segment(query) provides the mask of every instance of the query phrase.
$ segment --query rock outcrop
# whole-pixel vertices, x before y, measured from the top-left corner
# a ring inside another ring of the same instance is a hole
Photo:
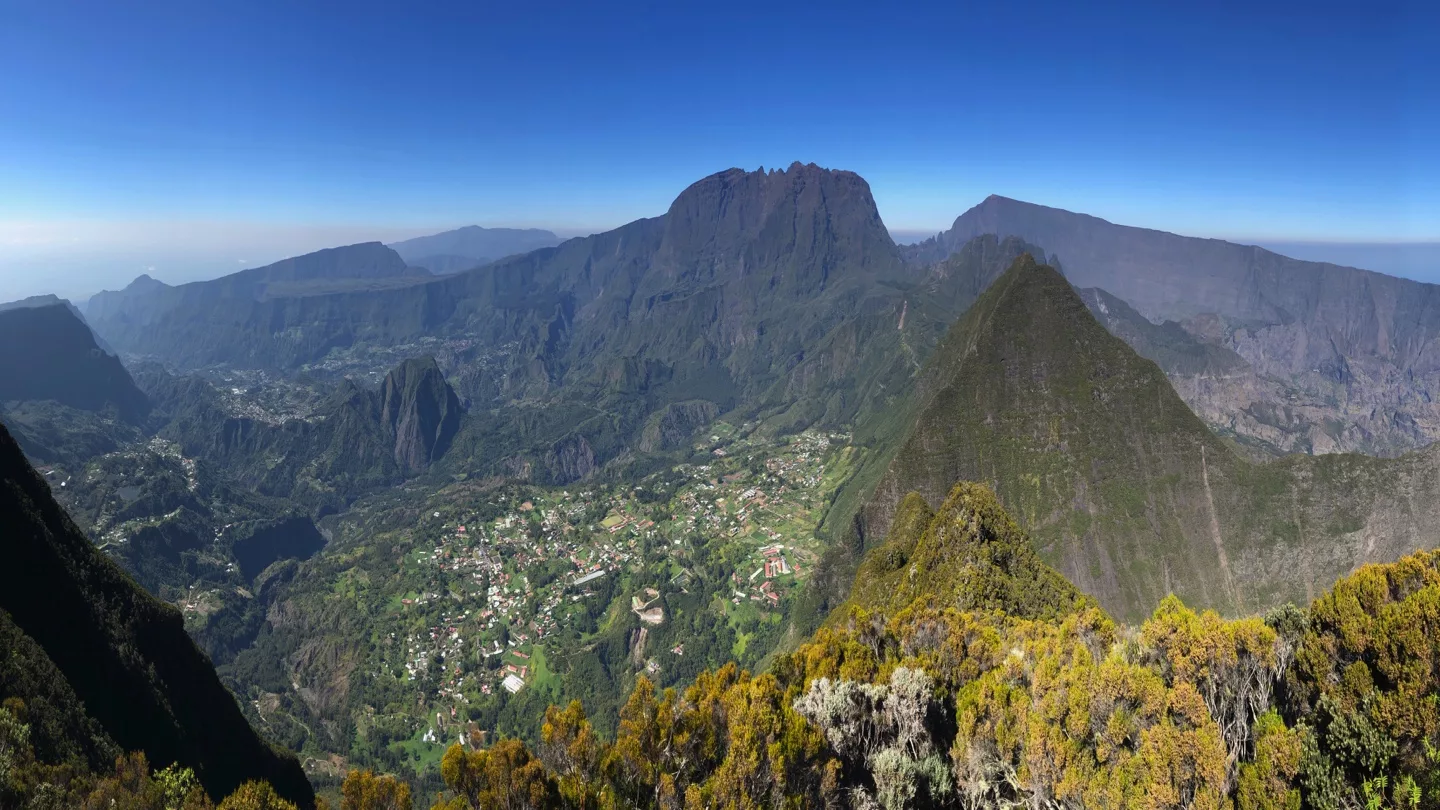
[[[388,374],[381,388],[381,418],[394,435],[394,458],[401,469],[411,473],[423,470],[443,454],[459,429],[461,408],[458,397],[448,384],[434,359],[427,357],[405,361]]]

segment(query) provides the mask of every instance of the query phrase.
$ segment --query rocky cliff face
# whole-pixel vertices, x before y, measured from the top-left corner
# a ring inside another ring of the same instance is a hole
[[[1242,374],[1170,374],[1183,395],[1210,424],[1277,452],[1324,452],[1355,451],[1392,456],[1439,439],[1440,435],[1440,287],[1329,264],[1294,260],[1260,248],[1117,225],[1098,218],[992,196],[959,217],[949,231],[906,250],[915,261],[940,259],[977,234],[1016,235],[1042,247],[1063,264],[1067,278],[1078,287],[1099,287],[1128,303],[1146,319],[1175,322],[1202,342],[1233,352],[1250,366]]]
[[[1428,444],[1440,431],[1440,405],[1427,399],[1424,382],[1417,388],[1393,366],[1374,359],[1346,367],[1342,378],[1317,370],[1291,375],[1265,370],[1263,350],[1245,350],[1249,358],[1260,358],[1259,367],[1238,351],[1217,315],[1155,324],[1116,297],[1095,287],[1080,292],[1094,316],[1113,334],[1127,342],[1138,354],[1159,364],[1178,393],[1203,420],[1220,434],[1234,439],[1251,454],[1263,458],[1294,453],[1313,454],[1355,452],[1391,457]]]
[[[650,418],[640,436],[636,448],[642,452],[657,452],[682,447],[697,430],[712,421],[718,414],[718,406],[702,399],[669,404]]]
[[[1252,463],[1217,439],[1175,393],[1159,369],[1102,328],[1064,277],[1026,259],[995,283],[948,333],[917,381],[913,397],[891,424],[902,438],[876,457],[886,466],[855,523],[870,545],[888,532],[896,505],[912,490],[937,505],[957,480],[991,483],[1005,508],[1030,533],[1046,560],[1117,615],[1138,619],[1170,591],[1191,603],[1233,612],[1252,611],[1288,600],[1301,601],[1362,562],[1387,560],[1440,542],[1434,521],[1440,518],[1440,470],[1434,450],[1389,460],[1350,455],[1295,456],[1267,464]]]
[[[381,418],[395,436],[394,460],[402,469],[413,473],[424,470],[444,453],[458,430],[462,409],[457,396],[447,383],[433,358],[407,360],[388,374],[381,388]]]
[[[156,402],[164,422],[159,435],[179,443],[186,454],[205,459],[224,468],[228,477],[263,494],[288,498],[310,509],[340,506],[367,490],[399,482],[430,467],[446,452],[460,427],[462,406],[431,357],[408,360],[391,370],[377,391],[346,380],[321,403],[312,417],[276,424],[230,413],[211,384],[195,377],[179,377],[151,367],[140,376]]]

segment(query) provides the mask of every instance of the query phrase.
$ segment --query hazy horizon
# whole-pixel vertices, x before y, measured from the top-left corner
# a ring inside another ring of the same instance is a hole
[[[662,213],[686,185],[725,168],[783,167],[796,160],[857,172],[870,183],[880,212],[897,234],[935,233],[991,193],[1185,235],[1264,244],[1440,242],[1440,158],[1428,142],[1440,114],[1427,82],[1437,55],[1420,41],[1423,9],[1405,5],[1340,17],[1276,7],[1182,8],[1154,4],[1093,10],[1060,3],[895,10],[842,2],[826,8],[742,3],[717,7],[671,7],[624,13],[582,6],[556,10],[441,4],[423,16],[352,6],[344,14],[300,5],[19,4],[0,32],[0,72],[27,79],[0,85],[0,298],[50,291],[73,297],[123,285],[142,272],[179,283],[338,244],[403,238],[470,224],[540,227],[585,234]],[[1419,266],[1390,250],[1352,253],[1382,272],[1435,273],[1421,248]]]
[[[185,249],[183,239],[172,245],[136,245],[88,256],[81,252],[34,257],[35,274],[25,272],[26,261],[13,259],[0,247],[0,303],[51,293],[79,304],[100,291],[121,289],[143,274],[172,285],[206,280],[326,248],[375,241],[387,244],[467,226],[450,225],[433,227],[333,226],[311,229],[274,226],[271,241],[244,241],[256,231],[238,228],[231,235],[231,243],[221,250]],[[1430,283],[1440,283],[1440,242],[1341,242],[1317,240],[1279,240],[1216,236],[1230,242],[1255,245],[1296,259],[1337,264]],[[889,229],[890,235],[898,245],[919,243],[946,229],[949,225],[936,229]],[[481,225],[486,227],[542,228],[564,239],[610,230],[522,224],[514,225]]]

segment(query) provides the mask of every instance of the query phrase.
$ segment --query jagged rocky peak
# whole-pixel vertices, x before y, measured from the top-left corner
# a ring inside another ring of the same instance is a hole
[[[782,171],[730,169],[704,178],[685,189],[676,199],[665,216],[664,233],[654,264],[665,278],[702,282],[761,274],[765,288],[771,295],[808,294],[829,282],[832,270],[854,277],[898,265],[900,255],[880,217],[868,183],[854,172],[827,169],[811,164],[796,163]]]
[[[796,218],[827,212],[841,218],[831,225],[836,228],[859,226],[867,230],[884,229],[868,183],[856,173],[795,162],[788,169],[747,171],[736,168],[713,174],[696,182],[683,191],[672,204],[667,215],[667,241],[709,238],[722,244],[727,238],[758,236],[777,213],[793,212]],[[686,240],[687,246],[699,246]]]
[[[382,386],[382,420],[393,432],[395,439],[395,459],[401,468],[412,472],[422,470],[444,453],[459,427],[462,405],[432,356],[407,360],[389,373]]]

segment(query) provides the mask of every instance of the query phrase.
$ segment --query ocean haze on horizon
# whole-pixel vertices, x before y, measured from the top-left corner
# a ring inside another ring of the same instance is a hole
[[[1258,246],[1293,258],[1359,268],[1429,283],[1440,283],[1440,242],[1334,242],[1312,241],[1266,241],[1254,242]],[[1247,244],[1243,240],[1229,240]]]
[[[121,289],[143,273],[171,285],[207,280],[323,249],[371,241],[392,242],[439,233],[473,223],[424,226],[192,222],[186,223],[0,223],[0,301],[10,301],[50,292],[81,304],[97,291]],[[1430,283],[1440,282],[1440,242],[1394,242],[1257,239],[1171,231],[1184,236],[1198,236],[1257,246],[1297,259],[1332,263]],[[622,225],[570,227],[528,223],[488,223],[481,227],[544,228],[565,239],[599,233]],[[933,236],[943,229],[897,228],[888,231],[897,244],[915,244]]]
[[[49,293],[80,303],[99,291],[121,289],[143,274],[172,285],[207,280],[327,248],[376,241],[388,244],[416,237],[427,236],[474,223],[461,223],[426,226],[347,225],[343,224],[309,225],[242,222],[158,222],[0,223],[0,302]],[[548,227],[563,239],[595,232],[586,228]],[[546,227],[529,223],[483,225],[483,227]]]

